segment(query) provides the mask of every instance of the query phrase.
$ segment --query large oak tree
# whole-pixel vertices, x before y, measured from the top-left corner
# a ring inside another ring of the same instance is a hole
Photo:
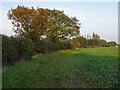
[[[35,45],[38,45],[40,41],[41,36],[45,35],[47,38],[49,40],[59,45],[59,41],[62,39],[73,37],[79,36],[80,30],[79,32],[80,27],[80,23],[78,23],[78,20],[74,17],[69,18],[68,16],[64,14],[64,11],[61,11],[53,9],[54,10],[39,8],[35,9],[32,7],[33,8],[29,8],[22,6],[18,6],[17,8],[9,10],[8,15],[9,19],[12,20],[12,23],[14,26],[13,30],[15,31],[16,35],[20,36],[25,37],[32,40]]]
[[[12,23],[14,26],[13,30],[15,31],[16,35],[28,38],[30,39],[35,43],[39,42],[42,35],[46,33],[47,29],[48,21],[48,16],[45,10],[41,8],[37,8],[36,10],[32,7],[33,8],[29,8],[22,6],[18,6],[17,8],[9,10],[8,15],[9,19],[12,20]]]

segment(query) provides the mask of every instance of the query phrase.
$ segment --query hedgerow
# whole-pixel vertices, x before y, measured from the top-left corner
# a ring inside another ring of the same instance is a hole
[[[2,35],[2,65],[5,66],[13,65],[21,60],[27,60],[31,58],[34,52],[34,48],[30,40],[26,39],[27,38],[13,37],[14,36],[9,37],[4,35]]]

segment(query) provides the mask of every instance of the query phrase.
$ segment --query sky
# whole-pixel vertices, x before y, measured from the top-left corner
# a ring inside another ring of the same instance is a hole
[[[54,9],[61,10],[65,11],[63,12],[70,17],[76,17],[79,21],[81,23],[80,34],[84,36],[88,34],[88,35],[92,35],[93,33],[93,32],[99,35],[101,39],[103,39],[109,41],[116,41],[118,44],[118,4],[117,0],[114,2],[111,0],[111,2],[108,2],[108,0],[103,0],[107,2],[96,2],[93,0],[91,1],[93,2],[74,2],[78,0],[61,0],[61,2],[56,2],[53,0],[52,1],[54,2],[50,2],[46,0],[45,1],[47,2],[43,2],[43,0],[39,1],[33,2],[29,0],[29,2],[11,2],[15,0],[13,0],[10,2],[6,0],[7,1],[2,1],[0,4],[0,23],[0,33],[10,36],[15,34],[12,30],[13,25],[11,24],[11,20],[8,20],[7,14],[8,10],[10,10],[12,7],[13,9],[15,8],[19,5],[23,5],[27,7],[29,7],[33,6],[35,9],[38,5],[38,7],[43,8]]]

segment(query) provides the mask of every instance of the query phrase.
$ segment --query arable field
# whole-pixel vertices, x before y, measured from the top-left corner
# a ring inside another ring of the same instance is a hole
[[[23,62],[7,69],[4,73],[3,71],[3,79],[2,77],[3,84],[3,88],[95,88],[114,88],[118,87],[118,48],[114,47],[108,47],[104,48],[83,48],[75,50],[65,50],[42,55],[37,57],[37,58]]]

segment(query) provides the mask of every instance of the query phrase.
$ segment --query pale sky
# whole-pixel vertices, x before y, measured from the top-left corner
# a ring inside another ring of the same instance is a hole
[[[86,0],[85,0],[86,2],[76,2],[74,2],[78,0],[61,0],[61,2],[55,2],[55,0],[51,0],[54,2],[48,2],[45,0],[46,2],[41,1],[31,2],[30,1],[28,2],[8,2],[7,0],[5,1],[0,2],[0,9],[1,7],[0,16],[0,24],[1,28],[0,29],[0,33],[7,35],[14,35],[14,32],[12,30],[13,25],[12,25],[10,20],[8,20],[7,13],[11,8],[15,8],[19,5],[23,5],[27,7],[29,7],[33,6],[35,9],[38,5],[41,8],[47,8],[52,9],[63,10],[65,14],[69,16],[69,17],[73,17],[75,16],[81,22],[81,26],[82,26],[80,29],[81,35],[85,35],[90,34],[91,36],[93,32],[98,33],[96,34],[100,35],[101,39],[106,39],[104,40],[110,41],[112,40],[118,42],[118,4],[117,0],[115,0],[115,2],[112,1],[114,0],[109,0],[112,2],[108,2],[109,1],[107,0],[103,0],[107,2],[94,2],[93,0],[92,0],[93,2],[87,2],[88,1]],[[15,0],[11,0],[13,1]]]

